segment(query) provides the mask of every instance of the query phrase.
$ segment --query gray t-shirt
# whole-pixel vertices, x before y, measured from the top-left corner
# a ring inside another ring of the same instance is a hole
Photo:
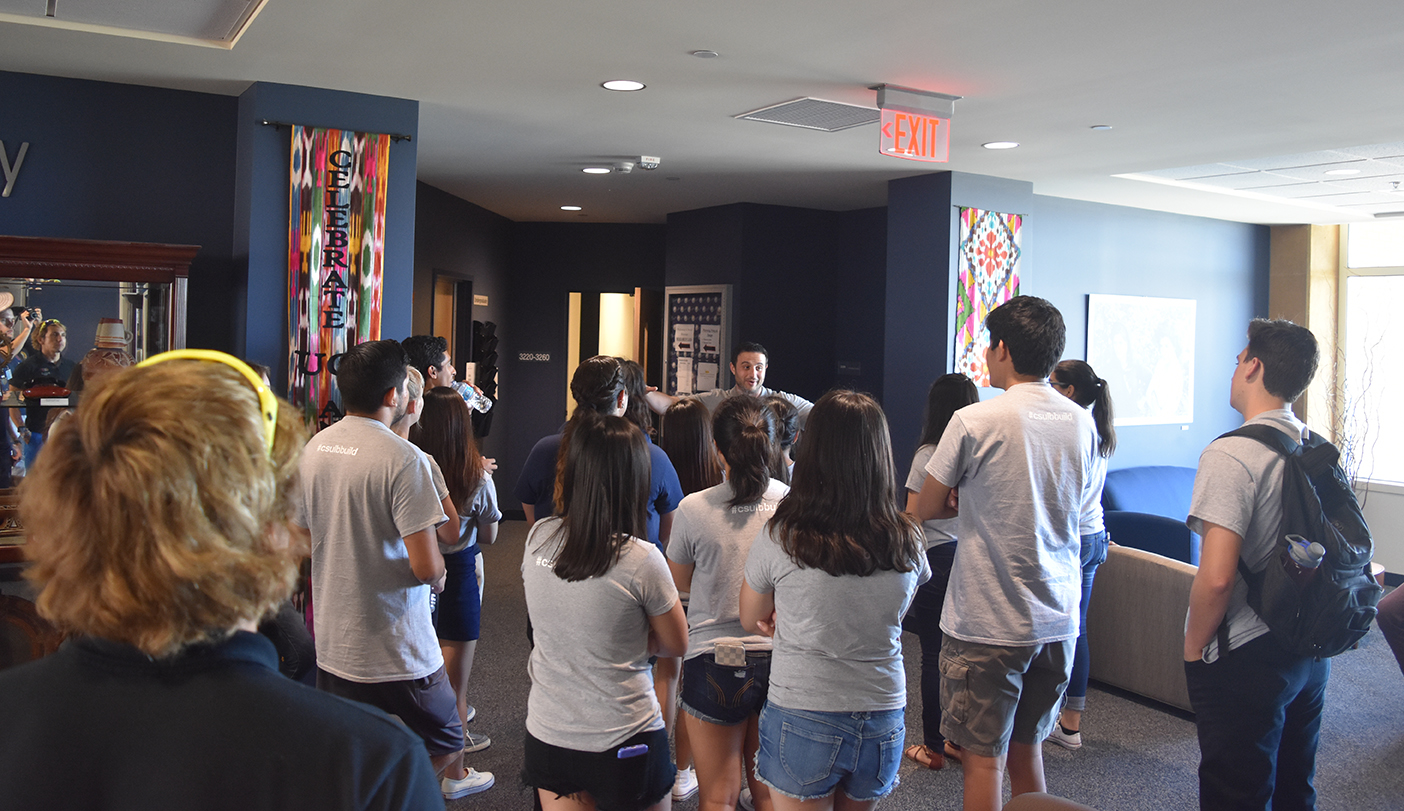
[[[1251,571],[1261,571],[1271,558],[1282,513],[1283,456],[1250,437],[1231,437],[1215,440],[1201,453],[1187,524],[1190,530],[1204,536],[1206,521],[1223,527],[1242,537],[1240,557]],[[1268,632],[1268,627],[1247,604],[1247,586],[1241,575],[1237,575],[1225,615],[1229,625],[1229,646],[1232,650]],[[1308,429],[1287,409],[1278,409],[1260,414],[1245,424],[1268,424],[1302,442]],[[1204,649],[1204,661],[1213,662],[1219,655],[1217,635]]]
[[[752,543],[789,490],[787,485],[773,478],[758,503],[731,507],[726,503],[734,496],[731,484],[723,483],[685,497],[676,512],[667,557],[676,563],[694,566],[688,607],[689,643],[686,658],[691,658],[711,652],[717,639],[738,639],[749,650],[771,650],[771,639],[762,635],[750,635],[740,626],[739,597],[747,557]]]
[[[1081,583],[1080,552],[1080,518],[1088,501],[1099,496],[1092,486],[1096,435],[1092,417],[1076,403],[1054,391],[1046,381],[1013,384],[1003,395],[956,411],[926,469],[942,484],[959,488],[959,541],[942,614],[941,630],[963,641],[1002,646],[1028,646],[1077,637]]]
[[[497,493],[493,477],[485,471],[478,488],[466,504],[457,506],[460,522],[458,543],[446,548],[441,545],[441,549],[444,554],[451,554],[462,550],[476,543],[479,523],[484,521],[490,523],[500,521],[503,517],[498,505]]]
[[[655,694],[647,649],[650,617],[668,613],[677,601],[677,592],[662,554],[653,543],[635,538],[626,544],[618,560],[605,575],[572,583],[557,577],[552,568],[562,540],[555,536],[562,520],[552,517],[536,522],[526,539],[522,569],[526,601],[535,643],[527,667],[532,683],[525,726],[532,736],[546,743],[578,751],[601,752],[639,733],[664,728]]]
[[[812,403],[804,398],[791,393],[769,389],[762,385],[757,388],[753,395],[762,399],[774,394],[778,394],[795,406],[798,412],[799,423],[802,428],[807,421],[808,416],[813,407]],[[733,396],[748,396],[747,392],[737,385],[730,389],[724,390],[717,389],[699,394],[695,396],[704,403],[710,413],[714,413],[722,401]]]
[[[925,539],[925,546],[928,550],[935,546],[956,541],[959,522],[959,517],[945,519],[935,519],[921,522]],[[905,486],[908,491],[919,494],[927,476],[926,466],[936,449],[936,445],[927,444],[919,447],[915,454]]]
[[[759,594],[774,593],[776,619],[768,700],[788,709],[828,712],[869,712],[904,708],[906,701],[905,674],[900,640],[901,622],[919,585],[930,579],[931,572],[925,555],[917,555],[919,567],[909,572],[879,571],[867,576],[849,575],[834,577],[819,569],[803,568],[788,556],[767,527],[753,541],[745,568],[746,583]]]
[[[444,664],[430,616],[430,585],[421,583],[412,570],[403,538],[446,521],[426,455],[378,421],[349,415],[311,438],[300,462],[301,498],[295,499],[294,522],[310,530],[317,666],[345,679],[358,682],[402,681],[427,677]]]

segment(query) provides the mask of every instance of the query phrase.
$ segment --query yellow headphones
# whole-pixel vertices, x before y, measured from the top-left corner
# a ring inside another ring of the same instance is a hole
[[[248,364],[233,356],[216,350],[195,349],[179,349],[165,352],[151,357],[137,364],[137,367],[145,367],[168,361],[179,360],[192,360],[222,363],[240,373],[253,387],[259,399],[260,411],[263,420],[266,448],[270,458],[272,457],[277,425],[277,398],[259,376]]]

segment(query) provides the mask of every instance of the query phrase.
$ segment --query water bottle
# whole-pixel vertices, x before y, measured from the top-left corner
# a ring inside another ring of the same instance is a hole
[[[1324,557],[1325,549],[1320,543],[1309,541],[1301,535],[1289,534],[1286,538],[1288,546],[1288,554],[1283,563],[1288,572],[1297,583],[1304,586],[1314,576]]]
[[[479,412],[484,413],[488,412],[493,406],[492,400],[477,391],[471,386],[462,381],[453,381],[452,388],[462,396],[469,407]]]

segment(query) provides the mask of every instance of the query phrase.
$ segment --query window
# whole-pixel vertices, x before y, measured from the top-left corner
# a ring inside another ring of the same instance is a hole
[[[1404,222],[1372,222],[1347,226],[1343,284],[1345,296],[1342,343],[1345,366],[1343,393],[1344,434],[1341,438],[1357,479],[1404,485],[1404,421],[1395,418],[1404,399],[1404,381],[1397,372],[1404,360],[1404,328],[1398,312],[1404,301]]]

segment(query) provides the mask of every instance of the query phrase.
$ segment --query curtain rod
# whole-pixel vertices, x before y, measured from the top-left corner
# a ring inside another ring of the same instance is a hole
[[[286,122],[274,121],[266,119],[260,119],[257,123],[268,126],[272,126],[276,128],[294,126]],[[391,141],[413,141],[410,135],[390,133]]]

